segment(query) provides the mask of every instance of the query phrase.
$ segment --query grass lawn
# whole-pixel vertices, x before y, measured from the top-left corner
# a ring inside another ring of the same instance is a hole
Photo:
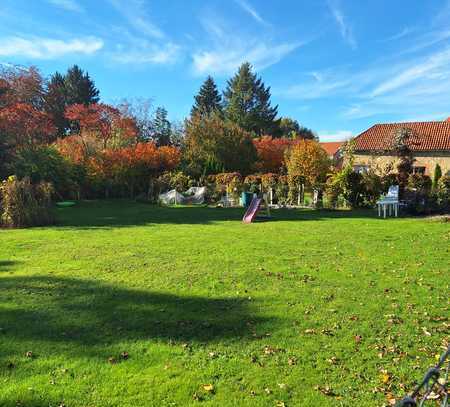
[[[275,220],[247,225],[241,224],[242,210],[206,208],[161,208],[124,201],[104,202],[85,202],[75,207],[58,209],[58,226],[0,232],[0,406],[8,406],[198,406],[383,406],[394,396],[405,394],[435,361],[449,335],[450,224],[417,218],[377,219],[374,212],[274,211]]]

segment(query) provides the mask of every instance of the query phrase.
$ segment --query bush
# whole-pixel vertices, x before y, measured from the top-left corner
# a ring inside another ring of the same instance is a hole
[[[450,176],[447,175],[440,178],[437,184],[436,197],[437,204],[442,212],[450,212]]]
[[[430,214],[437,211],[438,209],[435,202],[434,196],[430,194],[431,190],[432,182],[430,177],[422,174],[409,174],[408,180],[404,194],[404,199],[407,203],[406,210],[411,214],[417,215]]]
[[[342,197],[346,206],[355,207],[361,206],[364,201],[364,187],[362,175],[354,171],[351,166],[346,166],[344,169],[336,173],[327,180],[326,189],[326,197],[329,206],[334,207],[338,206],[339,198]]]
[[[52,185],[47,182],[41,182],[35,185],[32,184],[30,178],[26,177],[20,180],[15,176],[10,176],[7,180],[3,181],[0,188],[0,195],[1,199],[0,210],[0,214],[1,224],[6,227],[16,227],[39,226],[53,223],[53,218],[51,208],[51,198],[53,190]]]
[[[383,183],[382,178],[373,171],[369,169],[369,171],[362,174],[363,192],[364,201],[364,205],[371,206],[375,205],[381,194],[387,190],[387,187],[385,190]]]
[[[28,177],[33,185],[42,182],[50,182],[55,188],[55,193],[61,197],[78,198],[81,185],[84,181],[85,175],[83,168],[75,165],[66,160],[54,147],[48,146],[40,146],[31,148],[24,148],[18,151],[15,158],[12,171],[20,179]]]

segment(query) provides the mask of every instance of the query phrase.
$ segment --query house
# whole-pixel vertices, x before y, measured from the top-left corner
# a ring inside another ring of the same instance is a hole
[[[326,151],[329,157],[332,161],[336,163],[340,161],[342,156],[341,153],[341,146],[345,143],[342,141],[340,142],[320,142],[321,147]]]
[[[355,144],[354,155],[354,167],[358,172],[366,171],[369,167],[374,166],[384,169],[391,166],[394,170],[398,159],[393,150],[393,144],[395,132],[399,129],[406,128],[412,130],[412,136],[408,139],[407,143],[413,155],[414,160],[414,172],[432,176],[436,165],[439,164],[442,170],[442,174],[450,174],[450,119],[444,121],[416,122],[376,124],[360,134],[354,140]]]

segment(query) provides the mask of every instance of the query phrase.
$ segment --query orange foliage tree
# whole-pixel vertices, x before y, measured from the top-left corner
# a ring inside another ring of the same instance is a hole
[[[284,163],[285,153],[288,148],[292,145],[293,141],[285,138],[273,138],[270,136],[264,136],[253,141],[257,152],[258,159],[255,165],[257,171],[266,172],[279,172]]]
[[[31,105],[26,103],[15,103],[0,109],[0,131],[5,134],[10,141],[16,148],[28,145],[34,145],[40,143],[48,143],[56,130],[49,115],[46,113],[37,109]]]
[[[288,175],[288,181],[291,195],[290,197],[293,201],[293,194],[297,191],[299,198],[298,197],[299,204],[303,199],[304,186],[321,190],[325,181],[330,168],[330,161],[326,152],[316,140],[298,140],[286,153],[286,164]]]
[[[74,134],[59,140],[56,145],[61,154],[75,163],[83,165],[86,169],[89,177],[98,180],[104,187],[105,193],[108,197],[112,188],[119,189],[126,188],[132,197],[137,190],[143,191],[148,187],[151,180],[163,171],[174,169],[180,162],[181,154],[179,148],[167,146],[158,148],[153,142],[139,142],[137,127],[135,121],[119,110],[111,106],[102,104],[87,105],[71,105],[66,112],[66,117],[74,123]]]

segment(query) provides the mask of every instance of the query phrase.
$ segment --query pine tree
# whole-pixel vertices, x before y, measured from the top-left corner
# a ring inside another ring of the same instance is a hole
[[[96,87],[94,81],[92,80],[87,72],[86,73],[75,64],[73,67],[69,68],[64,78],[66,94],[66,101],[67,105],[78,104],[82,104],[87,105],[99,102],[99,91]]]
[[[158,146],[165,146],[171,144],[171,124],[167,117],[169,112],[163,107],[158,107],[155,112],[155,116],[153,122],[153,139]]]
[[[65,117],[65,108],[67,107],[65,81],[64,76],[57,71],[55,74],[51,76],[47,86],[45,97],[45,109],[52,117],[57,130],[57,135],[60,137],[64,135],[66,130],[68,127],[68,121]]]
[[[222,113],[222,99],[213,78],[209,75],[201,86],[198,95],[194,96],[195,102],[191,110],[191,116],[196,114],[205,115],[209,115],[214,112]]]
[[[271,94],[270,87],[266,87],[263,81],[256,74],[252,72],[252,67],[248,62],[241,65],[235,76],[228,81],[227,88],[224,93],[225,111],[226,118],[234,122],[244,129],[253,132],[258,136],[266,134],[270,135],[276,132],[279,125],[279,120],[275,120],[278,113],[278,106],[272,107],[270,101]]]

